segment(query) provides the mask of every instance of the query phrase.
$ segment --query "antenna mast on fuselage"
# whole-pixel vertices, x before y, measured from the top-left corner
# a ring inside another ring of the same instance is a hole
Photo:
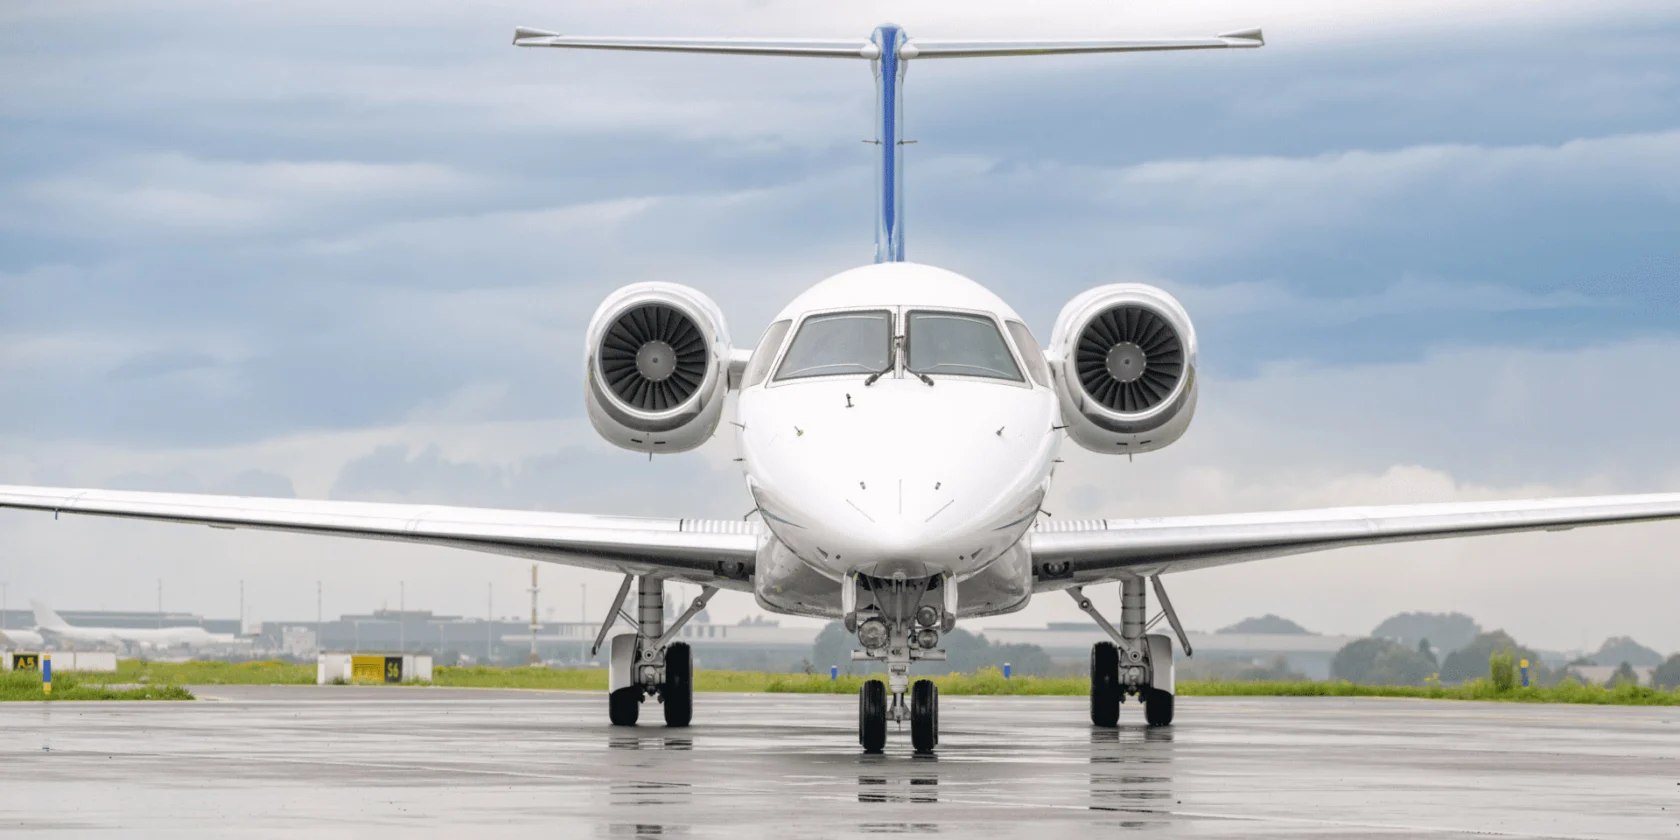
[[[1260,29],[1230,32],[1211,38],[1127,40],[977,41],[939,41],[908,38],[900,27],[890,23],[878,26],[867,40],[831,40],[601,37],[573,36],[523,27],[515,29],[513,42],[515,46],[610,50],[655,51],[863,59],[871,61],[876,83],[876,139],[877,154],[875,256],[876,263],[905,261],[903,198],[903,82],[909,61],[915,59],[1120,52],[1137,52],[1260,47],[1265,43]]]

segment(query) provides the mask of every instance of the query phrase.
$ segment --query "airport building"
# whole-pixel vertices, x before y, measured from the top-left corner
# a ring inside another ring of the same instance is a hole
[[[253,656],[312,660],[319,651],[400,652],[431,654],[439,665],[490,662],[503,665],[528,663],[533,652],[533,629],[527,617],[489,619],[436,614],[425,610],[378,610],[365,614],[349,614],[321,621],[267,621],[247,626]],[[677,639],[692,646],[698,666],[717,669],[786,671],[800,669],[809,657],[819,627],[782,626],[775,620],[757,619],[735,624],[713,624],[704,611],[682,629]],[[591,658],[590,649],[601,627],[597,623],[542,621],[536,626],[534,650],[537,660],[552,665],[605,665],[606,650]],[[66,621],[77,626],[137,628],[200,626],[214,633],[241,633],[238,619],[210,619],[188,613],[67,610],[59,612]],[[0,616],[0,626],[21,629],[34,627],[34,615],[26,610],[9,610]],[[630,627],[623,623],[612,632],[622,632]],[[679,613],[668,605],[667,615]]]

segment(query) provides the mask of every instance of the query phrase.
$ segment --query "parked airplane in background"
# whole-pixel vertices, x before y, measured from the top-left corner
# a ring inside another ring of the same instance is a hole
[[[158,650],[181,648],[231,647],[251,644],[250,640],[231,634],[213,633],[197,626],[154,628],[98,627],[71,625],[40,601],[31,601],[37,625],[36,632],[47,641],[69,646],[86,645],[130,646],[137,649]]]
[[[906,261],[902,204],[902,84],[907,65],[930,58],[1261,47],[1258,29],[1190,40],[1037,42],[925,41],[884,24],[866,40],[772,41],[571,37],[520,28],[516,46],[843,58],[870,61],[878,83],[876,263],[826,278],[785,306],[753,350],[733,344],[722,311],[702,292],[673,282],[639,283],[609,294],[588,325],[584,364],[587,413],[603,438],[638,453],[675,453],[701,446],[722,427],[726,397],[738,396],[729,428],[760,521],[629,518],[452,507],[0,486],[0,507],[368,538],[455,547],[618,572],[625,576],[609,616],[618,615],[633,585],[637,590],[636,631],[611,639],[609,715],[614,724],[633,725],[645,697],[659,698],[667,726],[686,726],[691,720],[693,677],[690,649],[673,638],[720,588],[751,593],[770,611],[842,620],[861,648],[855,658],[884,662],[888,681],[869,680],[860,692],[859,740],[869,753],[885,748],[888,721],[909,722],[915,751],[932,751],[939,738],[934,683],[908,679],[913,661],[943,659],[939,641],[960,619],[1019,611],[1035,593],[1066,591],[1111,638],[1092,649],[1090,715],[1094,726],[1114,727],[1123,696],[1139,698],[1148,725],[1168,725],[1174,717],[1173,644],[1147,630],[1164,616],[1188,656],[1190,648],[1161,580],[1165,574],[1346,546],[1678,518],[1680,494],[1395,506],[1147,519],[1046,520],[1039,515],[1065,438],[1088,450],[1125,456],[1166,448],[1187,430],[1197,401],[1197,338],[1185,309],[1166,291],[1142,284],[1105,285],[1079,294],[1063,308],[1043,346],[1008,304],[966,276]],[[670,624],[663,609],[665,580],[698,582],[702,594]],[[1081,588],[1118,582],[1122,603],[1118,628],[1098,613]],[[1152,589],[1162,611],[1150,621],[1146,601]]]

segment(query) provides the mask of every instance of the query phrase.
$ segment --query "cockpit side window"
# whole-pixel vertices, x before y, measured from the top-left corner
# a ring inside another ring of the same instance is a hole
[[[871,375],[889,367],[892,359],[891,350],[893,329],[891,312],[886,311],[855,311],[808,316],[799,327],[776,373],[776,381],[820,376],[856,374]]]
[[[771,366],[780,350],[792,324],[792,320],[782,320],[771,324],[753,353],[743,374],[741,385],[742,389],[753,387],[763,382],[767,377]]]
[[[988,317],[954,312],[911,311],[906,321],[907,369],[916,374],[973,376],[1022,382],[1024,378],[996,323]]]
[[[1012,337],[1031,377],[1038,385],[1048,387],[1049,383],[1049,370],[1047,362],[1040,347],[1028,328],[1023,323],[1016,321],[1007,321],[1006,326]]]

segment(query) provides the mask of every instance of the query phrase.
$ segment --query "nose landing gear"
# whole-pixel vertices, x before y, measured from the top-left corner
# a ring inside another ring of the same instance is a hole
[[[884,752],[889,717],[903,722],[902,705],[897,706],[898,715],[889,714],[886,686],[880,680],[868,680],[860,690],[859,707],[859,743],[867,754]],[[931,754],[939,743],[938,716],[938,689],[932,680],[916,680],[911,687],[908,717],[911,725],[912,747],[917,754]]]
[[[914,660],[944,661],[947,653],[937,648],[939,633],[954,627],[954,583],[948,578],[913,581],[872,579],[863,581],[855,574],[846,578],[847,627],[854,628],[863,651],[853,651],[852,660],[883,661],[887,666],[887,682],[867,680],[859,694],[859,742],[867,754],[884,751],[887,721],[911,724],[912,745],[918,754],[932,753],[938,743],[938,691],[931,681],[918,679],[912,687],[909,672]],[[943,588],[945,608],[920,604],[922,595],[936,587]],[[856,586],[867,586],[876,601],[873,608],[858,610]]]

